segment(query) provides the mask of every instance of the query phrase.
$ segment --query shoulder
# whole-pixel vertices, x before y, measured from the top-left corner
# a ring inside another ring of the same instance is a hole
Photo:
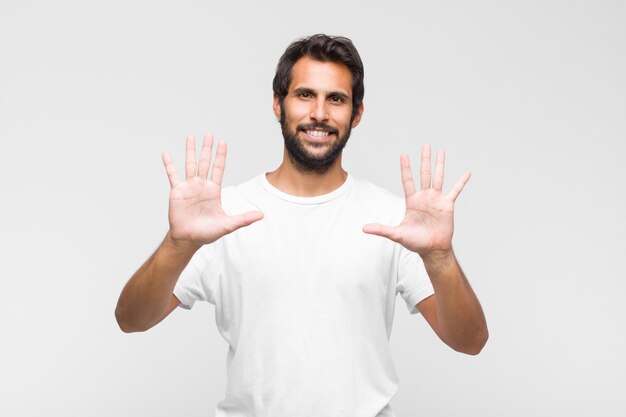
[[[221,199],[223,208],[227,212],[235,211],[239,212],[245,210],[256,210],[263,191],[260,183],[259,176],[256,176],[236,186],[228,186],[223,188],[221,194]]]
[[[380,205],[384,204],[394,206],[404,203],[404,199],[397,195],[392,193],[385,189],[369,181],[359,178],[352,177],[356,194],[360,198],[377,202]]]
[[[385,218],[401,219],[404,215],[405,209],[405,202],[403,198],[369,181],[362,179],[353,177],[352,180],[354,184],[353,191],[354,197],[362,210],[375,213],[376,217]]]

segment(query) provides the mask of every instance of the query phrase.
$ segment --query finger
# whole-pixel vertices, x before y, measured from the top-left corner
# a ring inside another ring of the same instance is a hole
[[[249,225],[263,218],[264,214],[259,211],[251,211],[241,214],[237,215],[228,217],[228,222],[225,228],[228,234],[238,229]]]
[[[177,175],[175,168],[168,153],[166,152],[162,154],[162,159],[171,187],[173,188],[177,186],[180,182]]]
[[[405,197],[408,197],[415,193],[416,190],[411,170],[409,157],[405,153],[401,157],[401,173],[402,183],[404,191]]]
[[[425,144],[422,146],[421,161],[420,177],[421,183],[421,190],[429,189],[431,185],[431,148],[429,144]]]
[[[395,227],[379,224],[367,224],[361,229],[366,233],[375,235],[385,237],[393,241],[400,243],[401,237],[397,227]]]
[[[191,135],[187,137],[186,144],[186,153],[185,166],[186,178],[190,178],[196,176],[196,168],[195,145],[195,138]]]
[[[207,178],[210,165],[212,151],[213,141],[214,139],[212,133],[208,133],[204,136],[203,143],[201,153],[198,162],[198,177],[205,179]]]
[[[444,179],[445,156],[445,152],[441,149],[439,149],[437,154],[433,182],[433,188],[438,191],[442,191]]]
[[[216,154],[215,160],[212,168],[211,177],[211,181],[221,186],[225,166],[227,147],[226,143],[223,141],[219,141]]]
[[[455,201],[469,180],[471,176],[471,172],[467,170],[457,182],[449,193],[448,196],[453,202]]]

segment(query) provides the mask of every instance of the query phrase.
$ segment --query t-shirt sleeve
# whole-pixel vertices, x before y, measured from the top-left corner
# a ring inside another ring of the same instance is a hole
[[[423,263],[419,255],[401,246],[400,248],[397,283],[396,290],[400,293],[406,304],[410,314],[420,313],[416,307],[419,302],[435,293]]]
[[[206,245],[198,250],[182,273],[174,288],[173,292],[180,302],[180,307],[187,309],[191,309],[196,301],[207,301],[215,306],[215,296],[218,277],[214,245]]]

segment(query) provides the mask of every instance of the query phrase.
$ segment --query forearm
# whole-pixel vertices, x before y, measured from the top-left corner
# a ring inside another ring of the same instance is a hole
[[[455,350],[471,354],[478,354],[488,339],[488,332],[484,314],[479,302],[461,269],[452,250],[422,257],[435,291],[436,311],[436,330],[439,337],[447,344]]]
[[[165,315],[172,299],[173,290],[180,275],[198,248],[194,246],[174,241],[168,233],[162,243],[149,259],[139,268],[126,284],[119,298],[115,312],[116,319],[121,329],[126,332],[144,331],[158,323]]]

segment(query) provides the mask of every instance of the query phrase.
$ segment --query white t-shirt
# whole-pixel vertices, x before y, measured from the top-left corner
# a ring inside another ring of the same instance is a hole
[[[291,196],[278,190],[262,174],[239,186],[222,189],[222,205],[227,214],[236,214],[251,210],[261,210],[265,218],[198,250],[173,290],[182,307],[191,308],[195,301],[203,300],[215,305],[217,329],[230,346],[227,359],[227,387],[224,399],[217,404],[215,417],[395,417],[389,403],[398,389],[398,379],[392,360],[388,343],[391,332],[397,293],[401,294],[411,314],[417,313],[416,304],[434,293],[420,257],[386,238],[365,234],[361,227],[367,223],[398,224],[405,214],[404,200],[368,182],[348,177],[342,186],[328,194],[312,197]]]

